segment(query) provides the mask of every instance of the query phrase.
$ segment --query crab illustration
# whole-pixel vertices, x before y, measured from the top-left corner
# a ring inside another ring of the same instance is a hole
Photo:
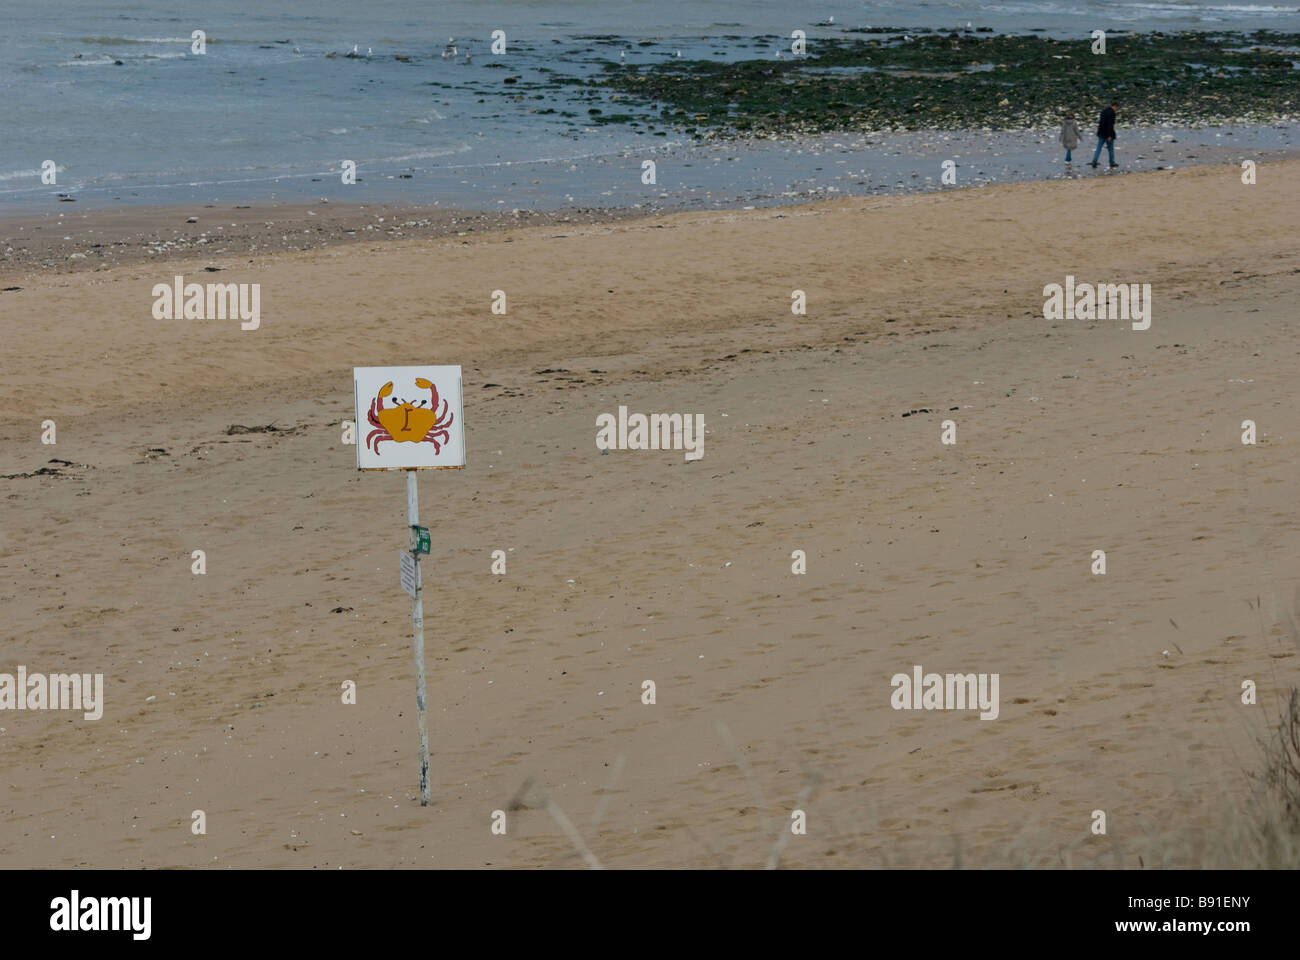
[[[415,378],[416,387],[431,391],[431,406],[425,409],[426,399],[416,403],[409,400],[396,399],[397,406],[384,408],[383,400],[392,394],[394,385],[391,381],[384,384],[371,404],[367,419],[374,428],[366,437],[366,447],[377,453],[380,442],[387,440],[402,442],[429,442],[434,444],[435,454],[440,452],[442,443],[449,442],[449,428],[455,416],[448,411],[448,401],[442,401],[442,411],[438,412],[439,394],[432,382],[423,378]]]

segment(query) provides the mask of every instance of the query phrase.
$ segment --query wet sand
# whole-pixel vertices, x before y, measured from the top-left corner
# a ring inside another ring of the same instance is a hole
[[[0,279],[33,271],[68,273],[162,263],[181,257],[263,256],[280,252],[317,249],[325,246],[396,239],[454,237],[517,227],[607,222],[644,217],[644,211],[584,207],[560,211],[513,210],[498,212],[451,210],[421,205],[339,203],[326,200],[308,204],[252,205],[210,204],[102,208],[80,211],[67,204],[57,211],[0,218]]]

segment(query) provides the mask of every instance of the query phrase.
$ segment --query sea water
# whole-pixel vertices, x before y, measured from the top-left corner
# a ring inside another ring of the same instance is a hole
[[[667,208],[772,204],[835,195],[930,188],[938,184],[938,160],[954,135],[968,161],[960,185],[1058,175],[1051,139],[1038,134],[861,136],[828,134],[799,142],[735,141],[705,144],[661,125],[653,132],[594,122],[580,82],[615,61],[644,65],[674,58],[750,59],[788,48],[792,29],[804,29],[811,44],[848,26],[990,27],[999,32],[1085,37],[1093,29],[1295,29],[1300,6],[1276,3],[1109,1],[884,4],[820,0],[800,15],[784,0],[478,0],[266,3],[213,0],[188,10],[161,0],[8,2],[0,39],[0,213],[51,209],[61,194],[75,198],[78,207],[168,203],[290,201],[401,201],[473,209],[638,206]],[[1291,128],[1234,131],[1236,145],[1265,149],[1291,147]],[[1221,132],[1184,133],[1179,142],[1214,145]],[[342,183],[342,161],[356,163],[358,183]],[[491,53],[493,31],[505,32],[506,55]],[[642,163],[657,160],[655,184],[643,183]],[[54,161],[56,184],[41,183],[43,162]],[[193,53],[193,31],[205,32],[206,52]],[[541,94],[527,87],[561,78]],[[599,91],[605,113],[620,109]]]

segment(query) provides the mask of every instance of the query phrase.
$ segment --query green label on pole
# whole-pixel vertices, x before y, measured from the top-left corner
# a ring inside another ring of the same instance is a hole
[[[431,542],[429,528],[416,525],[411,527],[411,548],[413,552],[420,554],[429,554]]]

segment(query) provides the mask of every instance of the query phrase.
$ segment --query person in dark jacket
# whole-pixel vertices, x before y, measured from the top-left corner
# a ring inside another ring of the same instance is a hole
[[[1103,145],[1107,148],[1110,168],[1118,167],[1114,157],[1114,142],[1116,135],[1115,126],[1117,102],[1113,101],[1101,113],[1097,131],[1098,143],[1090,165],[1094,168],[1098,167],[1098,161]]]

